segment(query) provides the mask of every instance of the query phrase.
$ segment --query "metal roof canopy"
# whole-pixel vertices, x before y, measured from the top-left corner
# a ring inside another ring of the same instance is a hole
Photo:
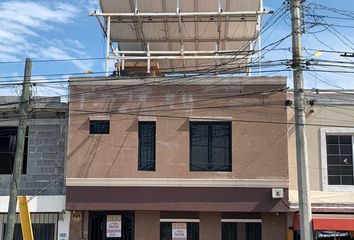
[[[260,28],[260,19],[262,14],[272,13],[263,9],[262,0],[100,0],[102,13],[94,12],[89,15],[97,17],[106,37],[106,72],[108,73],[109,59],[116,59],[124,70],[124,62],[131,60],[142,60],[147,61],[147,71],[150,71],[151,60],[158,61],[161,72],[188,71],[204,69],[208,66],[224,65],[234,65],[243,71],[248,71],[246,66],[253,54]]]

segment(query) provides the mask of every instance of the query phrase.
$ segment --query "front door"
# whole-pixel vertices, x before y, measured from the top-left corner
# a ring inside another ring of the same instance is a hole
[[[104,212],[90,212],[89,217],[89,240],[134,240],[134,212],[128,211],[130,212],[124,212],[106,211]],[[116,236],[122,236],[120,237],[114,237]]]

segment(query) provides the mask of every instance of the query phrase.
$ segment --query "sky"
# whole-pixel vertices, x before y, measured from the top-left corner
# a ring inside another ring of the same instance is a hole
[[[98,8],[98,0],[0,0],[0,7],[0,70],[0,82],[22,81],[24,63],[5,63],[23,61],[27,57],[37,60],[79,58],[104,58],[105,40],[96,18],[87,16],[89,12]],[[322,49],[354,52],[354,29],[354,0],[313,0],[306,1],[353,12],[345,20],[343,14],[338,14],[311,6],[311,10],[314,15],[321,15],[334,18],[321,18],[320,21],[326,21],[329,26],[317,25],[304,35],[304,46],[309,49]],[[38,75],[64,74],[57,76],[57,79],[66,79],[71,73],[104,72],[104,59],[98,59],[89,61],[47,62],[34,62],[32,72],[35,79],[45,79],[49,77]],[[334,88],[341,89],[354,88],[353,74],[317,72],[310,72],[305,74],[306,88]],[[263,46],[270,44],[290,33],[290,18],[289,14],[284,14],[281,19],[268,30],[263,36]],[[290,49],[291,45],[290,38],[275,48],[289,50],[271,50],[264,57],[264,62],[278,59],[291,59]],[[305,57],[322,60],[343,61],[353,62],[354,58],[342,58],[336,53],[321,52],[322,56],[315,56],[316,50],[304,52]],[[282,0],[264,0],[265,9],[277,10],[284,5]],[[18,87],[1,87],[0,95],[9,95],[18,94]],[[49,89],[38,89],[48,95],[59,92],[55,88]],[[273,74],[289,76],[289,86],[291,86],[291,74],[286,71]],[[336,26],[334,30],[328,30],[330,24],[339,25],[343,27]],[[314,22],[313,17],[308,17],[305,21]],[[271,16],[264,16],[265,21]]]

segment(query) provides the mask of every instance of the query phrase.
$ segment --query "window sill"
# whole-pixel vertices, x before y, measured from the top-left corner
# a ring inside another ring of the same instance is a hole
[[[354,192],[354,185],[324,185],[323,187],[323,191],[326,192]]]
[[[216,171],[212,170],[190,170],[188,171],[193,173],[194,172],[201,173],[205,172],[206,173],[232,173],[232,170],[223,170],[225,171],[221,170],[214,170]]]

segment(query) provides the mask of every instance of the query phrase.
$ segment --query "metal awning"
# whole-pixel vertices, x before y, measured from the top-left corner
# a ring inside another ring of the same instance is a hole
[[[119,60],[124,65],[124,61],[137,60],[146,60],[150,66],[150,61],[157,61],[160,66],[161,71],[168,72],[186,69],[193,70],[224,63],[240,65],[248,63],[254,49],[254,45],[258,35],[261,15],[270,11],[263,11],[262,0],[128,0],[100,0],[102,13],[95,12],[91,14],[99,19],[103,30],[108,39],[107,46],[107,58],[113,58]]]
[[[312,222],[313,226],[314,231],[323,231],[354,231],[354,215],[344,214],[313,214]],[[297,214],[294,214],[293,227],[294,230],[299,230],[300,228],[300,223],[299,214],[295,213]]]

